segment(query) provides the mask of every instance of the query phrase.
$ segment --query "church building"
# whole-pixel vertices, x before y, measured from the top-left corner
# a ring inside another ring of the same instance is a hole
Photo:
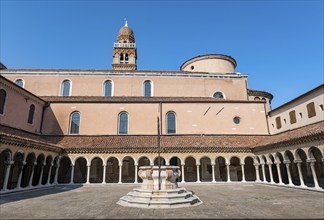
[[[110,184],[139,183],[143,181],[138,175],[139,166],[158,165],[158,144],[160,148],[162,165],[177,165],[182,176],[178,178],[179,184],[190,182],[202,183],[233,182],[253,182],[322,191],[324,187],[324,84],[319,86],[274,109],[270,106],[274,95],[266,91],[256,90],[248,87],[248,75],[236,72],[237,61],[230,56],[221,54],[210,54],[200,55],[183,62],[178,70],[171,71],[159,70],[137,70],[137,50],[134,32],[126,23],[118,32],[117,42],[113,43],[112,70],[40,69],[11,69],[1,64],[0,75],[0,194],[5,193],[54,186],[58,184]]]

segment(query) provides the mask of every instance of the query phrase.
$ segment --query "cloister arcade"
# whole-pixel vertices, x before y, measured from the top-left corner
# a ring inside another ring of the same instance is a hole
[[[213,153],[208,155],[201,153],[196,153],[191,155],[179,154],[175,155],[171,154],[161,154],[161,165],[170,165],[179,166],[179,171],[183,174],[178,179],[179,183],[194,182],[256,182],[291,186],[298,187],[309,187],[318,190],[324,190],[324,169],[323,146],[318,147],[312,146],[313,147],[300,148],[267,153],[255,152],[257,153]],[[91,184],[98,183],[102,184],[115,183],[139,183],[143,181],[138,176],[138,171],[140,166],[158,165],[158,159],[155,154],[142,155],[138,154],[130,155],[115,154],[117,155],[91,154],[76,154],[60,155],[56,154],[33,152],[24,152],[20,150],[13,152],[9,148],[1,150],[0,156],[0,184],[1,192],[5,192],[17,190],[21,190],[60,184]]]

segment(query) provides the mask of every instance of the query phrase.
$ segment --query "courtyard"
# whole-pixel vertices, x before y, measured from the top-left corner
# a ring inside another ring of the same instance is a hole
[[[163,209],[148,209],[128,208],[117,205],[118,199],[139,185],[131,184],[126,184],[120,185],[116,184],[76,186],[61,186],[46,188],[25,192],[18,192],[5,195],[1,195],[0,204],[0,219],[91,219],[95,218],[102,219],[147,219],[156,218],[181,219],[223,218],[278,219],[317,219],[324,219],[324,193],[320,192],[254,183],[233,183],[203,184],[191,184],[188,183],[179,185],[193,192],[204,202],[201,205],[189,208]]]

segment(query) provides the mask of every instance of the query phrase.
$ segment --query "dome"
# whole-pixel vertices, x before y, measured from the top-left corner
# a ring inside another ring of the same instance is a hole
[[[118,35],[118,42],[121,43],[135,43],[134,33],[132,29],[129,27],[128,26],[126,21],[125,26],[124,26],[119,30]]]

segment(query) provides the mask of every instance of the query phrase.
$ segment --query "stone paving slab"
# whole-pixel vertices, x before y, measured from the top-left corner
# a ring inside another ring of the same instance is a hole
[[[2,195],[0,198],[0,219],[101,219],[150,219],[154,218],[183,219],[224,218],[275,219],[324,219],[324,193],[312,191],[267,185],[251,183],[221,184],[191,184],[187,183],[179,185],[185,187],[188,191],[192,191],[204,202],[201,205],[188,208],[164,209],[150,209],[128,208],[117,205],[117,200],[139,185],[119,185],[117,184],[78,186],[71,187],[59,186],[38,190]]]

